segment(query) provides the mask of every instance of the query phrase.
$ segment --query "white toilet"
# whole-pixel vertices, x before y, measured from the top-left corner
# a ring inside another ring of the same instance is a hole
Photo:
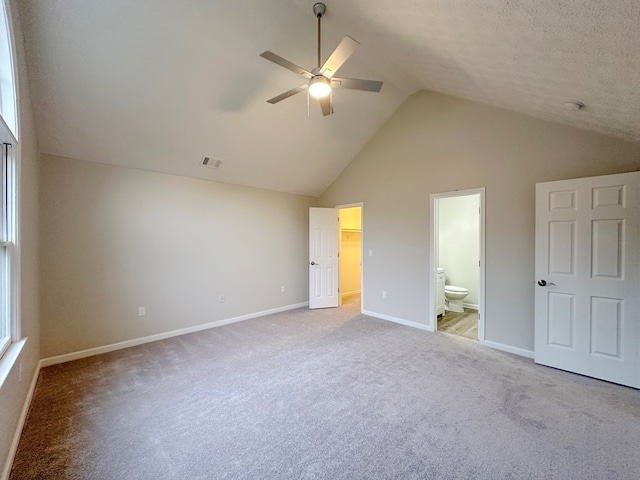
[[[465,288],[456,286],[449,285],[445,285],[444,289],[445,297],[445,309],[449,311],[460,313],[464,312],[462,300],[469,294],[469,290]]]

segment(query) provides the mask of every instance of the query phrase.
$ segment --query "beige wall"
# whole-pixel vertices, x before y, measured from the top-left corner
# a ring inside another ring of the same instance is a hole
[[[41,221],[42,311],[42,357],[48,357],[121,342],[308,301],[308,207],[316,205],[317,199],[139,170],[42,155]],[[139,306],[146,306],[146,316],[138,317]],[[287,292],[281,293],[281,285],[285,285]]]
[[[38,260],[38,152],[27,81],[27,75],[23,52],[22,31],[16,1],[11,1],[11,9],[16,46],[18,85],[18,91],[20,103],[20,141],[19,145],[20,171],[20,230],[19,234],[21,270],[20,293],[21,324],[23,337],[29,337],[7,379],[0,390],[0,477],[4,467],[8,465],[7,458],[25,400],[40,357],[39,342]],[[20,365],[22,365],[22,382],[19,378]]]
[[[429,275],[429,194],[486,186],[486,340],[529,351],[533,350],[534,238],[534,184],[538,182],[640,170],[640,145],[634,144],[432,92],[419,92],[408,99],[356,157],[320,199],[320,204],[326,206],[363,201],[366,213],[363,226],[364,250],[364,309],[380,314],[419,323],[427,323],[428,293],[433,286]],[[382,290],[387,291],[387,299],[382,299]]]
[[[361,275],[360,271],[361,253],[361,233],[353,231],[341,231],[340,260],[340,291],[342,295],[360,291],[361,289]]]
[[[361,226],[362,208],[358,206],[354,207],[340,208],[339,214],[340,220],[340,228],[344,230],[361,230]]]
[[[340,236],[340,293],[343,295],[361,291],[361,228],[362,208],[359,206],[354,207],[340,208],[339,212],[340,226],[341,231]]]

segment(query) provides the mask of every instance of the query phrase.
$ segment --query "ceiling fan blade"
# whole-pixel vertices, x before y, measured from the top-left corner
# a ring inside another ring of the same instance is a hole
[[[333,109],[330,96],[325,96],[325,97],[318,99],[323,115],[323,116],[327,116],[333,113]]]
[[[345,36],[320,69],[320,73],[330,79],[354,52],[359,44],[356,40],[349,36]]]
[[[331,86],[334,88],[342,88],[366,91],[374,92],[378,92],[382,89],[383,82],[379,81],[357,79],[345,78],[339,78],[335,77],[331,79]]]
[[[312,73],[274,53],[270,51],[266,51],[262,53],[261,52],[260,56],[289,70],[293,72],[301,75],[309,79],[313,77]]]
[[[271,104],[275,104],[294,95],[303,91],[308,88],[308,84],[304,84],[300,86],[295,88],[294,88],[266,101]]]

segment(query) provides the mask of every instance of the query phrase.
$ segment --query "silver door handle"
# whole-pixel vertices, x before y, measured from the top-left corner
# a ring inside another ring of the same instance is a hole
[[[542,279],[537,282],[539,286],[543,287],[546,286],[555,286],[555,284],[553,283],[548,283],[543,279]]]
[[[315,261],[311,261],[310,264],[310,265],[315,266],[319,266],[319,264],[314,262]]]

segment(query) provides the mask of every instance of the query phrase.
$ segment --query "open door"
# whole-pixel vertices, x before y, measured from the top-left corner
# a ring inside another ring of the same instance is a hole
[[[640,387],[640,363],[638,341],[640,333],[640,172],[629,173],[536,184],[536,218],[535,361],[541,364],[637,388]]]
[[[338,274],[338,210],[334,208],[310,208],[309,217],[309,309],[321,308],[338,307],[339,303]]]

